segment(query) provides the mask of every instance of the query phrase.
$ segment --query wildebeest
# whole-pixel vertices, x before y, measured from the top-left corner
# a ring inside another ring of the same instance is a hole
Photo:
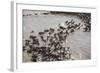
[[[45,32],[49,32],[49,30],[47,29],[45,30],[43,31]]]
[[[74,31],[74,29],[72,29],[71,28],[70,33],[73,33]]]
[[[30,53],[32,53],[32,49],[28,49],[27,51],[28,55]]]
[[[28,46],[30,41],[31,40],[25,40],[25,45]]]
[[[58,27],[63,30],[65,29],[67,29],[61,26]]]
[[[32,35],[31,35],[29,36],[31,39],[35,39],[37,37]]]
[[[40,32],[37,34],[42,35],[44,34],[44,32]]]
[[[56,31],[52,28],[49,29],[49,34],[55,33],[53,32]]]

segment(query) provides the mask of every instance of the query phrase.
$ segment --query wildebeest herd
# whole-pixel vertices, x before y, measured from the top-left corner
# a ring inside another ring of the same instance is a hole
[[[70,47],[71,46],[68,46],[66,47],[67,44],[66,43],[67,36],[74,33],[76,31],[80,29],[84,26],[85,27],[81,29],[83,29],[83,32],[90,32],[91,30],[91,25],[90,21],[91,23],[90,19],[91,21],[90,15],[82,14],[78,14],[79,17],[84,21],[84,25],[83,25],[80,23],[76,24],[74,20],[75,19],[71,19],[69,22],[68,20],[63,23],[63,27],[62,24],[58,24],[58,26],[55,30],[55,28],[44,29],[46,30],[37,33],[37,35],[34,33],[36,33],[33,29],[30,33],[29,39],[27,39],[24,41],[25,43],[23,46],[23,53],[26,50],[28,54],[32,54],[31,59],[32,62],[45,61],[56,61],[71,60],[75,60],[72,57],[72,53]]]

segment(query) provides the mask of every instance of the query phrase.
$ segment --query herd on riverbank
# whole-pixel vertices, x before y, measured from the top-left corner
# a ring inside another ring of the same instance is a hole
[[[32,62],[45,61],[57,61],[70,60],[74,60],[74,58],[72,58],[72,53],[70,47],[71,46],[68,46],[66,47],[67,44],[66,43],[67,36],[71,35],[69,34],[74,34],[74,32],[78,30],[83,29],[83,32],[90,32],[91,30],[91,19],[89,14],[83,14],[85,13],[81,14],[81,13],[77,15],[82,19],[82,20],[84,23],[84,25],[83,25],[80,23],[76,24],[74,20],[75,19],[72,19],[69,21],[64,22],[64,26],[61,25],[63,24],[58,24],[58,27],[56,29],[52,28],[46,29],[44,31],[38,32],[38,35],[35,35],[36,32],[33,29],[30,33],[29,39],[27,39],[24,41],[25,43],[23,46],[23,53],[26,50],[28,54],[32,54],[31,59]],[[85,26],[84,27],[84,28],[81,27]]]

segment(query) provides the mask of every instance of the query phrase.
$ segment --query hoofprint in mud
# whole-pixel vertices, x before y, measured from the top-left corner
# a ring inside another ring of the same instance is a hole
[[[23,10],[23,44],[23,57],[22,61],[25,62],[34,62],[43,61],[55,61],[72,60],[84,60],[91,59],[91,14],[89,13],[79,13],[63,12],[59,12],[41,11]]]

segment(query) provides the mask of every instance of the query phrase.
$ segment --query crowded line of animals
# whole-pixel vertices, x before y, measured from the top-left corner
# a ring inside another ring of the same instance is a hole
[[[38,35],[35,35],[35,31],[33,29],[30,33],[29,39],[27,39],[24,41],[25,43],[23,47],[23,51],[25,51],[26,50],[28,54],[32,54],[31,59],[32,62],[36,62],[41,61],[39,62],[43,61],[41,62],[46,61],[57,61],[70,60],[74,60],[74,58],[72,58],[72,53],[70,47],[71,46],[68,46],[66,47],[67,44],[66,43],[67,36],[71,35],[69,34],[74,34],[74,32],[81,29],[81,27],[85,26],[84,27],[83,29],[82,27],[84,33],[85,32],[89,32],[91,31],[90,27],[91,29],[91,25],[90,21],[91,19],[88,15],[84,14],[78,14],[79,17],[84,21],[84,25],[83,25],[80,23],[76,24],[74,20],[74,19],[69,20],[71,21],[65,21],[62,27],[61,23],[60,25],[59,23],[58,26],[56,29],[54,28],[45,29],[44,31],[40,32],[38,32]]]

